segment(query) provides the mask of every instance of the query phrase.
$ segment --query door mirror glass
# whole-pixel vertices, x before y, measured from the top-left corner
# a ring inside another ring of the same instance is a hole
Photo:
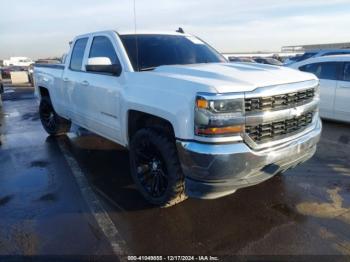
[[[106,57],[95,57],[93,58],[89,58],[86,67],[86,71],[90,72],[94,72],[110,74],[118,76],[121,74],[122,69],[120,65],[118,64],[112,64],[110,58]]]
[[[93,65],[91,66],[98,65],[112,65],[112,63],[110,59],[111,58],[105,57],[92,57],[94,58],[89,58],[88,60],[88,64],[86,65]]]

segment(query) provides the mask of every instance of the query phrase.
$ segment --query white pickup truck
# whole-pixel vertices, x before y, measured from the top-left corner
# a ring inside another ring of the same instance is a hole
[[[173,205],[189,197],[212,199],[230,194],[241,188],[257,184],[298,165],[311,157],[315,152],[321,131],[321,122],[318,114],[319,92],[319,81],[314,75],[287,68],[251,63],[229,63],[216,51],[200,39],[186,33],[155,33],[119,34],[113,30],[80,35],[74,39],[64,64],[48,65],[35,65],[34,76],[36,94],[40,101],[40,115],[43,126],[50,135],[62,135],[69,131],[72,122],[128,148],[130,153],[131,174],[139,190],[146,199],[153,204],[164,207]]]

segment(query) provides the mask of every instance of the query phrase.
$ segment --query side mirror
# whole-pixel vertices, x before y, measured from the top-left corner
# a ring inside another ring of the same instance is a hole
[[[113,75],[120,76],[122,69],[120,65],[118,64],[112,64],[111,60],[107,57],[95,57],[93,58],[89,58],[86,67],[86,71],[90,72],[94,72],[111,74]]]

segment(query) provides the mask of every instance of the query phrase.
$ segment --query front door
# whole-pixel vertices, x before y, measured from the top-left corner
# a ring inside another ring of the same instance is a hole
[[[83,94],[83,99],[78,100],[77,106],[84,108],[86,110],[89,124],[88,128],[93,131],[99,134],[117,142],[120,141],[121,135],[121,130],[120,126],[121,122],[120,115],[120,94],[122,89],[123,73],[119,76],[112,75],[107,73],[85,72],[82,76],[81,82],[78,86],[78,92]],[[106,57],[104,58],[109,58],[112,64],[120,64],[115,48],[111,39],[106,35],[97,35],[93,37],[90,50],[87,58]]]
[[[303,71],[309,72],[315,74],[319,78],[320,82],[320,113],[321,117],[328,118],[334,118],[334,105],[337,83],[339,68],[341,65],[341,63],[333,62],[320,62],[318,63],[314,63],[305,65],[299,68],[302,72]]]
[[[345,62],[342,71],[342,73],[338,82],[336,89],[336,93],[334,107],[334,114],[336,119],[343,121],[350,121],[350,62]]]

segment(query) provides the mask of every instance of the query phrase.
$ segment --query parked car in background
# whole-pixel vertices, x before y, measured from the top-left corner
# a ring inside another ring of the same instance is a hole
[[[3,67],[1,70],[1,75],[3,79],[10,79],[11,77],[11,72],[22,71],[27,71],[27,67],[19,66],[9,66],[7,67]]]
[[[1,77],[0,78],[0,94],[4,93],[4,88]]]
[[[2,82],[2,78],[0,76],[0,107],[2,107],[2,95],[4,92],[4,87]],[[1,141],[0,143],[1,145]]]
[[[228,58],[230,62],[244,62],[255,63],[255,62],[252,58],[246,57],[234,57],[232,56]]]
[[[274,58],[262,57],[254,57],[253,59],[256,63],[267,64],[279,66],[281,66],[284,64],[278,60]]]
[[[320,79],[320,94],[321,98],[320,105],[320,115],[324,118],[350,122],[350,55],[337,55],[333,56],[325,56],[308,59],[301,62],[295,63],[289,66],[301,71],[313,73]]]
[[[34,66],[38,64],[60,64],[61,62],[60,60],[54,59],[40,59],[36,61],[28,67],[28,76],[30,84],[34,85],[33,76],[34,70]]]
[[[320,57],[325,56],[342,55],[349,54],[350,56],[350,49],[325,49],[321,50],[318,50],[308,51],[301,55],[299,55],[292,57],[288,59],[284,62],[284,65],[288,65],[287,66],[294,63],[303,61],[310,58]]]
[[[25,57],[11,57],[10,59],[6,60],[3,61],[4,66],[20,66],[27,67],[31,64],[35,62],[29,58]]]

